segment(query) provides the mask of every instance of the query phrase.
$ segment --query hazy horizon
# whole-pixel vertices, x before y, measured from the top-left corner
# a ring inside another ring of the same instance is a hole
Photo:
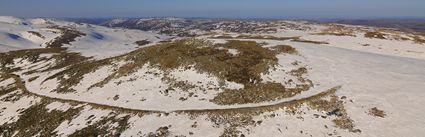
[[[168,16],[183,17],[187,18],[191,17],[210,18],[262,18],[279,19],[283,18],[294,19],[362,19],[385,18],[425,18],[425,7],[425,1],[415,0],[318,0],[301,0],[297,1],[281,0],[266,0],[262,1],[246,0],[234,0],[230,1],[220,0],[213,1],[197,0],[183,0],[175,1],[169,0],[147,1],[128,0],[126,1],[102,0],[92,0],[88,1],[80,0],[67,1],[59,0],[41,0],[37,1],[29,0],[2,0],[0,3],[0,15],[5,16],[30,17],[80,18],[112,18],[119,17],[126,18],[149,17],[164,17]]]

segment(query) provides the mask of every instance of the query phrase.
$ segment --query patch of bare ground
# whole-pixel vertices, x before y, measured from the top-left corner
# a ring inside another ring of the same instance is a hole
[[[297,42],[307,43],[318,44],[331,44],[328,42],[322,41],[318,41],[308,40],[300,38],[296,38],[298,39],[293,39],[290,41]]]
[[[26,31],[29,33],[39,37],[43,39],[46,38],[38,32],[34,31]]]
[[[354,37],[357,36],[353,33],[355,32],[353,28],[346,27],[342,25],[339,25],[334,24],[330,25],[327,29],[325,29],[318,33],[314,33],[314,35],[326,35],[343,36],[350,36]]]
[[[147,40],[142,40],[134,42],[139,46],[144,46],[151,43],[151,41]]]
[[[368,110],[370,111],[368,112],[370,116],[371,115],[376,117],[380,117],[383,118],[387,115],[386,114],[383,110],[381,110],[376,107],[374,107]]]
[[[345,129],[351,132],[358,133],[356,132],[361,132],[361,130],[355,128],[354,122],[348,115],[345,108],[344,107],[344,103],[338,96],[334,95],[330,95],[330,99],[329,100],[321,99],[313,99],[307,102],[307,103],[311,108],[327,112],[327,115],[336,117],[333,121],[336,127],[338,127],[342,129]]]
[[[47,43],[47,47],[52,48],[56,48],[61,47],[65,44],[68,44],[69,46],[70,42],[76,41],[74,40],[78,37],[79,37],[87,35],[83,33],[78,31],[71,28],[65,27],[56,26],[52,26],[48,28],[50,28],[57,29],[61,31],[61,36],[57,37],[53,40]]]

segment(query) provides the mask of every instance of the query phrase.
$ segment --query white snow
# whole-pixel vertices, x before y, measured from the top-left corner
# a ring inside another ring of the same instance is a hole
[[[168,116],[155,114],[146,115],[141,117],[137,116],[134,116],[129,119],[130,128],[124,131],[121,135],[124,136],[147,136],[151,132],[156,133],[156,130],[161,127],[166,127],[171,126],[169,128],[170,136],[175,136],[180,135],[189,136],[189,132],[192,132],[194,136],[209,136],[213,137],[216,136],[220,136],[222,131],[224,130],[223,127],[214,127],[212,122],[204,120],[207,119],[206,115],[199,116],[195,118],[187,115],[181,114],[171,113]],[[191,126],[196,122],[196,128]]]
[[[2,23],[17,24],[19,25],[23,23],[23,20],[15,17],[9,16],[0,16],[0,22]]]
[[[54,110],[65,112],[66,111],[72,107],[70,104],[66,103],[57,102],[53,102],[49,104],[45,107],[49,110],[46,112],[50,112]]]

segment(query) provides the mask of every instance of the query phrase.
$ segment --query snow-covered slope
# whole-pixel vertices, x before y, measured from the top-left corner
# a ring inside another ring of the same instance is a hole
[[[278,21],[266,22],[227,20],[213,23],[218,29],[209,30],[189,29],[197,34],[194,38],[178,37],[169,41],[158,42],[168,37],[138,30],[120,29],[48,19],[19,19],[11,17],[2,17],[0,32],[1,43],[0,64],[0,136],[212,136],[328,136],[379,137],[420,136],[425,133],[425,123],[423,106],[425,94],[425,62],[423,36],[398,30],[357,26],[330,24],[317,24],[301,21]],[[152,19],[139,20],[141,24]],[[166,20],[182,21],[178,19],[167,18]]]
[[[128,52],[139,46],[136,42],[144,40],[148,41],[152,44],[160,41],[166,38],[166,37],[157,34],[135,30],[118,29],[114,29],[93,25],[74,23],[51,19],[43,19],[39,18],[33,19],[21,19],[12,17],[2,16],[0,18],[0,45],[1,52],[13,50],[39,48],[45,48],[58,39],[62,40],[55,43],[61,45],[61,47],[66,47],[70,51],[80,52],[85,56],[93,56],[99,58],[111,57],[112,56]],[[71,31],[81,34],[74,37],[67,37],[67,32]],[[70,42],[60,43],[64,41],[68,41]]]

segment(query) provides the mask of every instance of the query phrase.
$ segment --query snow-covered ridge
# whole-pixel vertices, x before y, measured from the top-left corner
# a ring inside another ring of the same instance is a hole
[[[49,46],[49,44],[56,40],[60,40],[62,36],[66,35],[63,28],[77,32],[82,36],[76,36],[73,40],[69,40],[70,44],[64,42],[63,47],[67,47],[69,51],[79,52],[86,56],[93,56],[97,58],[103,58],[121,54],[128,52],[139,46],[139,45],[134,42],[143,40],[148,41],[152,44],[161,41],[167,37],[153,33],[136,30],[118,29],[112,29],[105,27],[93,25],[75,23],[58,20],[37,18],[35,19],[23,19],[5,16],[0,16],[0,52],[4,52],[12,50],[39,48],[44,48]]]

